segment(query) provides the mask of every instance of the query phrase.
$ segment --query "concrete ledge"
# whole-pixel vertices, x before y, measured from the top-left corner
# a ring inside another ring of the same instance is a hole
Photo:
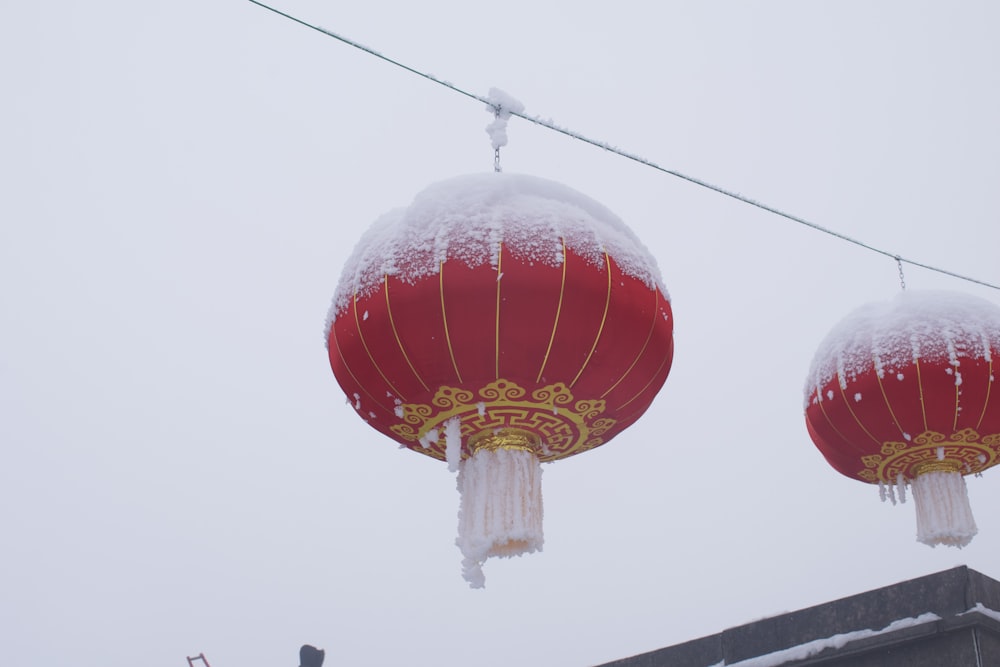
[[[726,630],[721,633],[609,663],[601,667],[718,667],[725,664],[743,667],[801,667],[819,665],[830,667],[958,667],[1000,664],[1000,583],[963,566]]]

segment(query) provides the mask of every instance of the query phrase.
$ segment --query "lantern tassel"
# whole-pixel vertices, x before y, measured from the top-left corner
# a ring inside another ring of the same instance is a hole
[[[912,483],[912,493],[916,506],[917,528],[917,540],[932,547],[940,544],[950,546],[962,547],[967,545],[978,532],[972,513],[964,478],[959,472],[948,470],[935,470],[916,475]]]
[[[459,467],[458,486],[461,495],[457,544],[463,556],[463,578],[469,582],[471,588],[484,588],[485,582],[482,565],[488,557],[511,557],[542,550],[543,541],[542,522],[541,464],[534,451],[529,447],[500,444],[495,440],[476,449],[471,457],[464,460]]]

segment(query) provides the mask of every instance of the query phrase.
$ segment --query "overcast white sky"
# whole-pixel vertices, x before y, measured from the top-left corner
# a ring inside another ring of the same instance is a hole
[[[460,576],[454,478],[442,463],[401,450],[361,422],[346,403],[328,366],[321,329],[342,266],[366,225],[437,180],[493,168],[486,110],[474,102],[241,0],[149,2],[8,2],[0,27],[0,452],[0,651],[4,664],[186,667],[185,657],[204,652],[213,667],[295,667],[300,643],[325,647],[328,665],[391,665],[586,667],[960,564],[1000,578],[1000,472],[968,481],[980,535],[962,551],[916,544],[913,506],[880,505],[877,490],[834,473],[808,439],[802,415],[802,387],[813,353],[830,328],[853,308],[899,291],[895,262],[517,119],[511,121],[503,169],[557,180],[602,202],[626,221],[656,256],[674,304],[676,351],[673,373],[645,418],[606,447],[544,468],[546,550],[528,557],[486,564],[487,590],[470,590]],[[279,7],[479,94],[501,87],[539,116],[911,258],[1000,283],[1000,128],[1000,5],[994,2],[591,2],[334,2],[283,0]],[[954,289],[1000,302],[1000,292],[909,268],[908,288]]]

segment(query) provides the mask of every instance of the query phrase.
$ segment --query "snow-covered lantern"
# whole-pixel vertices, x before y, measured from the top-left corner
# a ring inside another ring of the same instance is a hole
[[[490,556],[514,556],[542,549],[541,464],[584,452],[606,443],[644,414],[668,375],[673,357],[672,312],[654,260],[624,223],[599,203],[559,183],[522,175],[491,173],[457,178],[428,187],[406,208],[382,216],[363,236],[344,269],[328,316],[327,339],[331,367],[352,408],[373,428],[414,451],[446,462],[458,475],[460,500],[458,545],[463,555],[463,575],[473,588],[485,585],[481,565]]]
[[[998,463],[1000,452],[1000,388],[995,381],[1000,365],[1000,308],[986,300],[957,293],[904,291],[888,302],[869,304],[856,310],[833,329],[818,349],[807,381],[805,414],[809,435],[831,466],[846,476],[879,486],[882,499],[905,501],[908,485],[916,502],[917,540],[930,545],[966,546],[977,532],[963,476],[980,472]]]

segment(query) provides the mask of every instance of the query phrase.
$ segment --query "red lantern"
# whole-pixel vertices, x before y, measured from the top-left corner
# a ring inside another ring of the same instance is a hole
[[[996,384],[994,364],[1000,362],[1000,308],[987,301],[961,294],[930,292],[903,292],[890,302],[865,306],[846,318],[828,335],[815,357],[806,388],[806,423],[813,441],[834,468],[848,477],[879,485],[883,497],[904,499],[907,486],[912,488],[917,514],[917,539],[927,544],[967,545],[976,532],[963,475],[984,471],[1000,461],[1000,389]]]
[[[330,313],[327,338],[331,368],[355,411],[372,427],[414,451],[447,462],[459,475],[461,498],[459,537],[465,576],[473,587],[483,586],[481,564],[488,556],[511,556],[538,550],[542,547],[540,464],[578,454],[608,442],[644,414],[669,373],[673,351],[671,308],[652,259],[629,229],[602,205],[562,185],[529,176],[493,173],[454,179],[427,189],[406,209],[385,215],[366,233],[344,270]]]

